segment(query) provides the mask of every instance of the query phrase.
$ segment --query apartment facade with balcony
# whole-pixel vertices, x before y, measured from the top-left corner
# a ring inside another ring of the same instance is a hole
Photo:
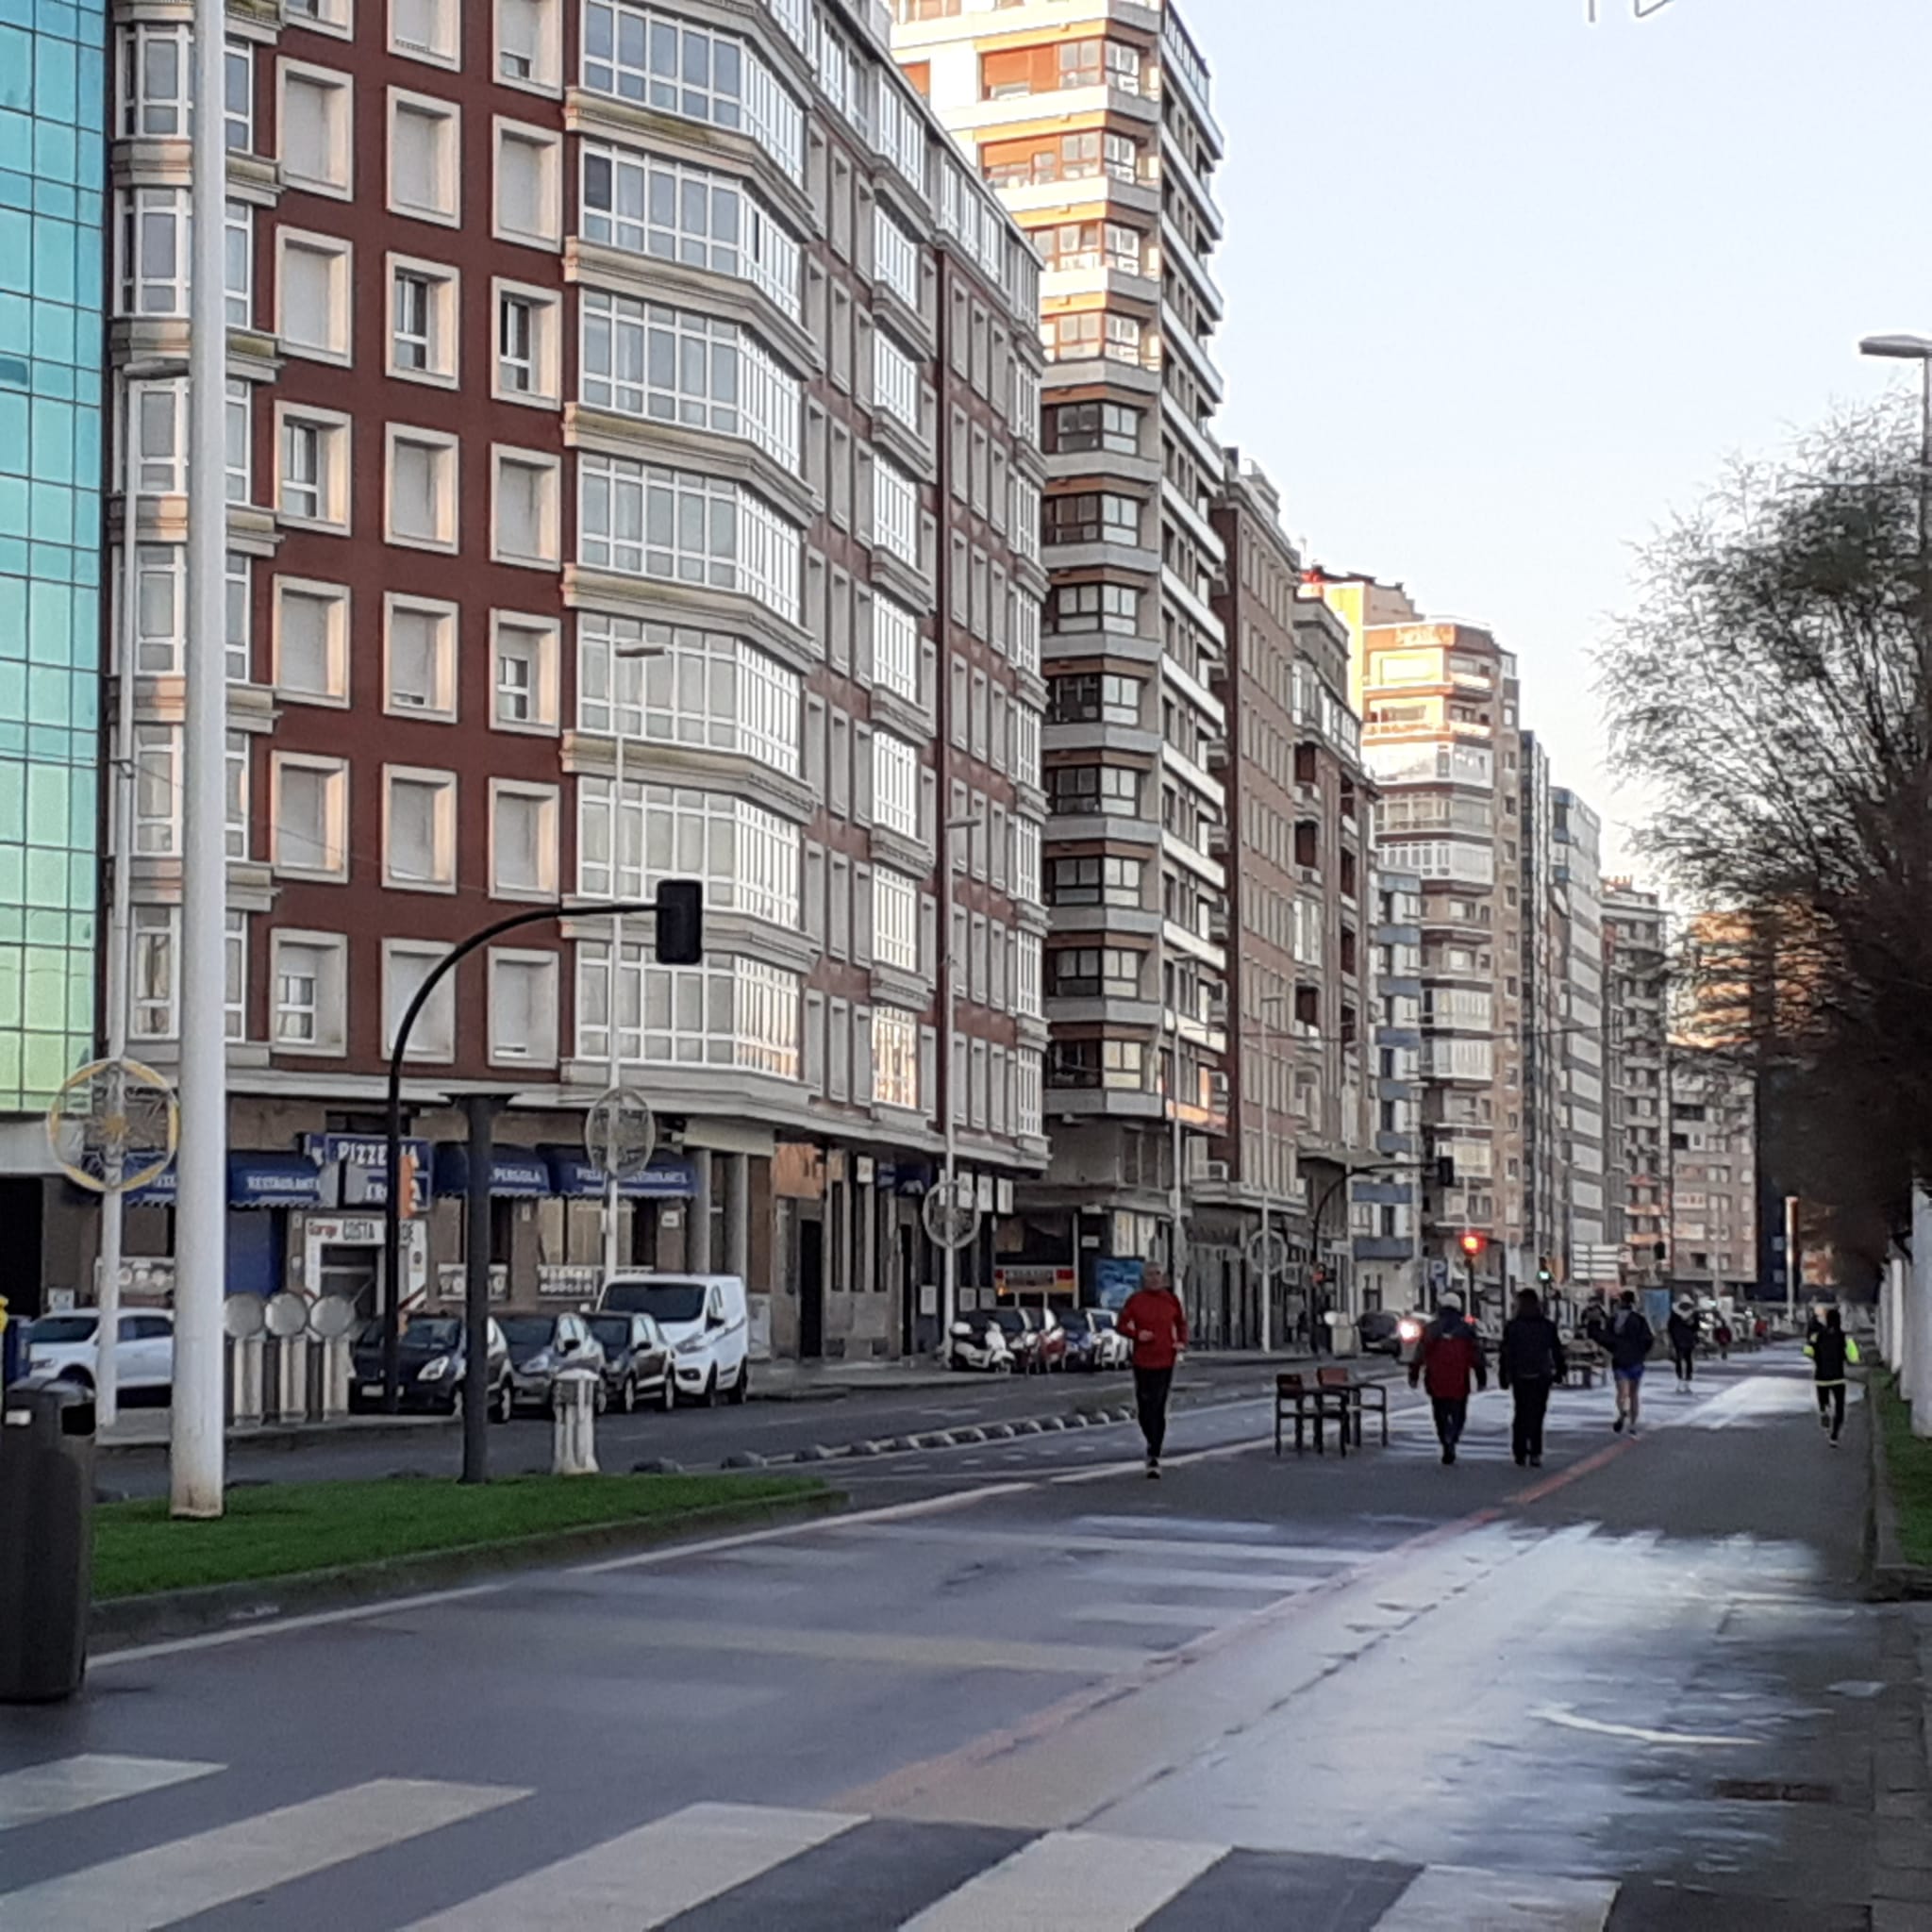
[[[1424,1158],[1431,1176],[1445,1158],[1453,1164],[1454,1185],[1427,1189],[1423,1254],[1437,1284],[1463,1272],[1462,1236],[1474,1232],[1484,1241],[1475,1271],[1478,1289],[1493,1300],[1523,1276],[1525,1183],[1524,1078],[1523,745],[1515,659],[1480,627],[1454,622],[1413,621],[1364,626],[1360,638],[1365,760],[1378,791],[1374,857],[1379,867],[1415,875],[1421,882],[1421,1074]]]
[[[1607,880],[1603,896],[1607,1025],[1612,1082],[1609,1126],[1613,1166],[1621,1194],[1620,1264],[1624,1281],[1659,1286],[1668,1278],[1666,1244],[1673,1161],[1668,1136],[1671,986],[1665,911],[1657,893],[1640,889],[1628,877]]]
[[[1041,1166],[1041,734],[1038,262],[1025,238],[967,169],[891,58],[881,8],[841,1],[307,0],[281,12],[231,10],[228,97],[231,1287],[376,1290],[382,1076],[402,1008],[456,941],[521,907],[540,915],[446,978],[411,1037],[405,1086],[424,1198],[408,1232],[405,1291],[436,1296],[462,1261],[458,1097],[501,1093],[491,1256],[514,1299],[583,1294],[600,1257],[604,1183],[581,1150],[584,1108],[613,1079],[641,1089],[659,1113],[664,1153],[621,1201],[620,1258],[743,1272],[778,1353],[891,1355],[930,1340],[934,1262],[916,1223],[950,1106],[988,1217],[960,1277],[990,1291],[993,1222]],[[179,383],[136,378],[125,425],[140,450],[120,690],[136,704],[134,1051],[166,1067],[176,1004],[183,444]],[[144,0],[117,12],[115,357],[151,366],[185,344],[187,6]],[[650,896],[666,876],[701,877],[708,909],[704,964],[659,966],[647,922],[586,909]],[[165,1256],[166,1183],[130,1216],[130,1251]],[[939,932],[942,825],[958,819],[954,931]],[[950,1065],[939,1037],[949,974],[959,1020]]]
[[[1562,985],[1557,1045],[1562,1092],[1563,1248],[1567,1280],[1608,1287],[1615,1279],[1615,1257],[1611,1250],[1607,1151],[1607,1078],[1600,817],[1579,793],[1558,786],[1552,791],[1553,836],[1562,908],[1556,942]]]
[[[1044,862],[1051,925],[1044,989],[1052,1036],[1045,1099],[1054,1162],[1043,1181],[1025,1188],[1011,1265],[1117,1293],[1138,1263],[1173,1247],[1175,1201],[1204,1176],[1209,1143],[1228,1130],[1224,1005],[1227,801],[1219,751],[1226,722],[1215,687],[1225,648],[1212,596],[1224,561],[1211,513],[1224,462],[1208,424],[1223,390],[1208,346],[1222,303],[1206,263],[1223,225],[1209,182],[1222,152],[1204,62],[1174,8],[1123,0],[1041,0],[1018,8],[971,0],[897,0],[895,47],[904,69],[1038,246],[1043,264],[1045,561],[1052,579],[1041,646],[1049,692],[1043,771],[1049,808]],[[1197,1315],[1231,1306],[1226,1257],[1210,1240],[1189,1285]]]

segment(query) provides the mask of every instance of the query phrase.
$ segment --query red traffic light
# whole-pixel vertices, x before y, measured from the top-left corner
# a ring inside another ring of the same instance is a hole
[[[1463,1253],[1473,1258],[1480,1255],[1484,1246],[1484,1236],[1474,1232],[1468,1232],[1461,1237],[1460,1243]]]

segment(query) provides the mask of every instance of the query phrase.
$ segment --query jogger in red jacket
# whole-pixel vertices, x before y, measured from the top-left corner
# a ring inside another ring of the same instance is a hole
[[[1161,1270],[1150,1267],[1143,1271],[1142,1285],[1124,1304],[1118,1321],[1119,1331],[1134,1344],[1133,1365],[1139,1419],[1147,1448],[1146,1470],[1149,1479],[1158,1479],[1166,1424],[1166,1412],[1174,1367],[1190,1338],[1184,1308]]]
[[[1487,1388],[1487,1369],[1480,1334],[1464,1317],[1460,1295],[1447,1291],[1439,1297],[1439,1313],[1424,1330],[1409,1367],[1410,1387],[1423,1382],[1430,1398],[1444,1465],[1456,1463],[1457,1443],[1465,1426],[1472,1384],[1479,1391]]]

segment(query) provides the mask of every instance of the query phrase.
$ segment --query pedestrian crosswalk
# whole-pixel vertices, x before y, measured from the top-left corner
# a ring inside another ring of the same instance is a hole
[[[0,1774],[0,1846],[15,1846],[71,1813],[90,1813],[89,1848],[126,1841],[141,1847],[8,1889],[14,1860],[0,1855],[0,1924],[13,1932],[157,1932],[246,1900],[252,1924],[283,1926],[282,1889],[308,1882],[302,1924],[323,1921],[380,1932],[1245,1932],[1253,1924],[1314,1924],[1358,1932],[1603,1932],[1620,1890],[1613,1880],[1407,1865],[1084,1831],[1025,1832],[734,1803],[693,1803],[592,1845],[551,1855],[556,1821],[523,1789],[383,1776],[263,1811],[247,1810],[247,1779],[205,1762],[86,1757]],[[370,1916],[371,1890],[354,1876],[355,1863],[407,1844],[439,1901],[427,1916]],[[233,1807],[200,1831],[144,1845],[141,1806],[189,1783]],[[487,1818],[492,1848],[527,1845],[528,1866],[506,1880],[477,1884],[459,1827]],[[341,1877],[347,1907],[312,1890],[318,1875]]]
[[[1552,1402],[1544,1428],[1544,1463],[1548,1467],[1612,1441],[1610,1396],[1593,1391],[1563,1391]],[[1458,1463],[1513,1463],[1510,1401],[1507,1395],[1493,1394],[1472,1401],[1465,1429],[1457,1448]],[[1440,1459],[1441,1446],[1430,1409],[1409,1407],[1392,1415],[1388,1455],[1409,1459]]]

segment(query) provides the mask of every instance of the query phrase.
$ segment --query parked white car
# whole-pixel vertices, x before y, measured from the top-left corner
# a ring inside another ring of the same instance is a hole
[[[173,1386],[174,1322],[171,1311],[139,1308],[121,1313],[115,1360],[117,1391],[123,1398],[144,1394],[166,1399]],[[92,1390],[98,1376],[98,1313],[91,1309],[42,1316],[30,1324],[27,1335],[27,1374],[38,1378],[68,1380]]]
[[[605,1281],[598,1312],[643,1313],[652,1317],[673,1352],[676,1399],[709,1406],[721,1396],[733,1404],[745,1401],[750,1388],[748,1306],[743,1279],[736,1274],[639,1272],[615,1273]]]

